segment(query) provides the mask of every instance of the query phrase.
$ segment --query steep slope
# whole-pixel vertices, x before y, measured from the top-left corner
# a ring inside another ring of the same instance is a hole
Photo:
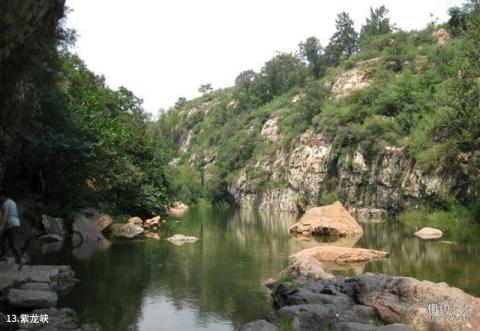
[[[477,144],[478,132],[471,126],[478,120],[479,82],[478,61],[467,51],[477,46],[471,37],[479,27],[472,23],[471,30],[461,37],[452,38],[444,28],[429,28],[423,31],[397,32],[376,38],[363,45],[362,51],[344,60],[339,67],[329,69],[321,80],[307,79],[264,102],[252,102],[252,86],[258,78],[249,79],[250,90],[245,89],[236,81],[236,87],[212,92],[169,111],[160,120],[164,125],[170,120],[171,140],[176,149],[173,165],[189,167],[200,175],[208,198],[229,197],[241,207],[293,211],[301,210],[338,198],[359,215],[380,214],[385,210],[395,212],[421,205],[444,206],[454,201],[467,205],[477,202],[479,153]],[[463,112],[457,111],[458,100],[464,101]],[[261,78],[270,79],[266,70],[262,69]],[[466,132],[462,136],[454,133],[459,129]],[[468,128],[462,123],[470,123]]]

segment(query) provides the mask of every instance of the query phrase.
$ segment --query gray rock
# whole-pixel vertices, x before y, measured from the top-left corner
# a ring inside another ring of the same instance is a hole
[[[63,237],[59,235],[55,234],[48,234],[40,236],[39,235],[38,239],[43,242],[55,242],[62,241],[63,239]]]
[[[30,282],[22,284],[19,288],[21,289],[28,290],[44,290],[48,291],[51,290],[50,285],[49,283],[43,282]]]
[[[129,238],[132,238],[144,232],[144,229],[141,227],[131,223],[117,223],[111,225],[112,233],[113,235],[118,236]]]
[[[250,322],[246,324],[245,324],[239,328],[239,331],[276,331],[278,327],[276,327],[270,323],[264,320],[255,320],[257,321]]]
[[[336,324],[335,331],[376,331],[377,329],[378,328],[373,325],[369,324],[365,324],[353,322],[341,322]]]
[[[56,293],[52,291],[38,290],[12,289],[8,292],[7,301],[9,305],[15,308],[48,308],[56,306],[58,299],[58,297]]]
[[[60,218],[56,218],[46,215],[42,215],[42,223],[47,234],[53,234],[63,238],[67,236],[67,231],[64,222],[64,220]]]
[[[450,307],[480,307],[480,299],[470,296],[459,289],[450,287],[444,283],[434,283],[407,277],[397,277],[379,274],[366,274],[361,276],[348,278],[340,277],[318,281],[301,276],[291,280],[283,282],[274,287],[272,295],[276,304],[281,308],[277,313],[278,315],[298,311],[298,303],[306,303],[302,306],[311,306],[307,310],[315,309],[315,305],[325,306],[332,305],[338,313],[337,322],[353,322],[361,324],[382,324],[401,323],[404,325],[388,325],[391,330],[408,327],[425,330],[453,330],[472,329],[472,326],[480,325],[480,313],[478,309],[471,311],[460,320],[453,320],[432,316],[428,313],[428,306],[432,304],[444,304]],[[322,314],[313,315],[303,314],[312,322],[319,318]],[[304,321],[298,325],[307,325]]]
[[[74,285],[76,281],[74,273],[70,266],[26,265],[24,266],[21,272],[18,272],[16,265],[8,262],[0,262],[0,289],[9,287],[9,284],[16,283],[41,282],[50,284],[51,288],[56,289],[64,289],[69,288]]]
[[[378,328],[377,331],[415,331],[415,330],[405,325],[397,323],[392,324],[386,325],[385,325]]]

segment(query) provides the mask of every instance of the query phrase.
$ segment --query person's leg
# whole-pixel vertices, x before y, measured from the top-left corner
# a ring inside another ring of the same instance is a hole
[[[5,231],[1,234],[0,235],[0,247],[1,251],[0,256],[0,260],[5,260],[8,252],[8,245],[7,241],[8,239],[6,234],[6,230],[3,230]]]
[[[19,266],[19,270],[21,270],[23,266],[22,255],[21,251],[19,247],[20,243],[20,227],[16,226],[15,226],[8,229],[8,234],[10,246],[15,257],[16,262]]]

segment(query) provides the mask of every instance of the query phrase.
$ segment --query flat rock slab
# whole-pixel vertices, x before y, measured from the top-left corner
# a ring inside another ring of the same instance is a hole
[[[425,227],[420,230],[414,233],[417,236],[423,239],[437,239],[442,237],[443,236],[443,232],[441,230],[433,228],[427,227]]]
[[[367,249],[331,246],[320,246],[306,249],[290,256],[293,260],[305,256],[310,256],[320,261],[334,262],[339,265],[343,265],[365,263],[374,260],[383,259],[389,256],[389,252]]]
[[[73,286],[76,281],[74,272],[71,267],[66,265],[60,266],[36,265],[25,265],[21,271],[18,271],[18,265],[7,262],[0,262],[0,281],[1,289],[8,287],[16,283],[46,283],[50,284],[50,287],[56,289],[64,289]]]
[[[40,290],[22,289],[10,289],[7,296],[7,301],[10,306],[16,308],[48,308],[56,306],[58,299],[57,294],[53,291]]]
[[[360,225],[343,206],[339,201],[333,203],[333,204],[321,207],[317,207],[307,210],[297,223],[291,226],[289,230],[291,234],[305,236],[314,235],[345,236],[352,236],[358,234],[363,234],[363,230]]]
[[[191,243],[195,242],[199,240],[199,238],[192,236],[185,236],[181,234],[175,234],[174,236],[167,238],[168,241],[176,245],[182,245],[186,243]]]

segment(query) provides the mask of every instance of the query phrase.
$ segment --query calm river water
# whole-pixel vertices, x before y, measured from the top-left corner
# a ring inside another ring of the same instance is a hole
[[[246,210],[220,210],[209,208],[193,208],[180,218],[170,218],[162,227],[160,232],[162,239],[177,233],[196,236],[201,239],[195,243],[176,246],[163,239],[159,241],[138,238],[132,239],[114,238],[96,246],[86,246],[72,251],[64,248],[59,252],[51,252],[33,257],[35,263],[70,264],[81,281],[72,291],[60,299],[60,306],[70,307],[76,310],[83,321],[98,321],[104,330],[113,331],[132,330],[151,331],[156,330],[233,330],[245,322],[264,317],[272,308],[269,292],[263,286],[264,280],[276,276],[287,264],[289,255],[302,249],[320,244],[315,241],[306,242],[291,237],[288,233],[289,226],[295,222],[295,215],[286,213],[262,212]],[[480,296],[480,234],[479,230],[461,229],[447,233],[441,240],[423,241],[413,236],[415,229],[396,222],[363,225],[366,233],[361,237],[344,239],[334,244],[385,250],[391,252],[391,257],[384,261],[371,263],[355,269],[333,271],[338,274],[351,275],[367,272],[378,272],[395,275],[403,275],[437,282],[444,281],[476,296]]]

